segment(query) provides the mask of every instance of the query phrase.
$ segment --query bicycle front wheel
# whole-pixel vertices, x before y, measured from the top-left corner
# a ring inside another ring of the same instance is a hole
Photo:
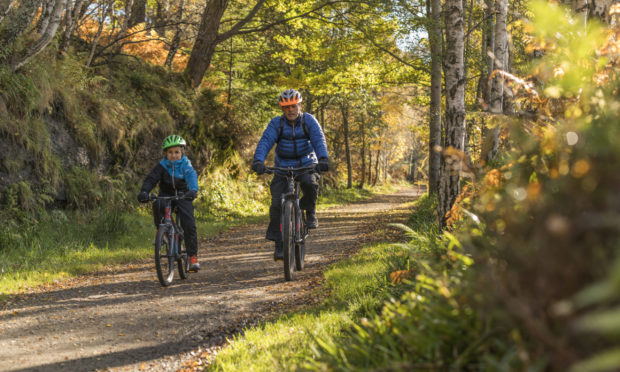
[[[295,266],[297,271],[300,271],[304,269],[305,263],[305,257],[306,249],[305,242],[300,242],[302,243],[296,243],[295,246]]]
[[[163,228],[160,228],[157,233],[155,248],[155,265],[158,278],[162,286],[167,286],[171,284],[174,274],[174,258],[171,252],[171,246],[170,244],[168,230]]]
[[[302,209],[301,214],[298,219],[300,222],[300,227],[299,227],[301,242],[295,243],[295,266],[297,271],[300,271],[304,269],[306,247],[305,243],[305,239],[307,234],[306,222],[305,221],[304,212]]]
[[[181,279],[187,279],[188,275],[189,267],[189,262],[187,253],[184,246],[183,240],[179,240],[178,252],[179,251],[180,252],[179,257],[177,260],[177,266],[179,275]]]
[[[295,256],[294,252],[295,248],[295,244],[294,240],[295,230],[294,206],[292,200],[288,200],[284,203],[283,210],[282,228],[283,250],[283,256],[285,280],[289,281],[294,278],[295,264]]]

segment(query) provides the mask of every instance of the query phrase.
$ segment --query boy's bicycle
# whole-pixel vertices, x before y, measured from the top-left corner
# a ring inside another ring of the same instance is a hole
[[[296,178],[301,175],[307,173],[316,172],[316,165],[298,168],[265,167],[265,173],[274,174],[285,176],[288,182],[288,190],[282,194],[281,201],[281,228],[283,247],[284,274],[286,281],[293,280],[295,271],[299,271],[303,270],[306,250],[305,242],[308,232],[305,213],[301,209],[299,205],[299,193],[300,185]]]
[[[157,196],[152,194],[148,199],[154,202],[158,200],[164,202],[164,216],[158,228],[155,243],[154,254],[156,271],[159,280],[162,286],[167,286],[172,283],[174,275],[174,264],[176,260],[179,275],[181,279],[187,279],[189,270],[189,263],[188,256],[183,243],[184,239],[183,231],[180,225],[180,217],[177,209],[172,207],[172,202],[185,199],[184,195],[167,197],[165,196]],[[173,212],[176,216],[176,221],[172,216]]]

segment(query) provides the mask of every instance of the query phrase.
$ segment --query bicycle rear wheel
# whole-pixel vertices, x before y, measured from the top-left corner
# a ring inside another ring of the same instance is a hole
[[[294,208],[293,203],[290,199],[284,202],[283,211],[282,229],[283,249],[283,256],[285,280],[289,281],[294,278],[295,264],[295,253],[294,255],[295,245],[294,239],[295,229]]]
[[[179,240],[179,244],[178,251],[180,252],[179,257],[177,260],[177,266],[179,275],[181,279],[187,279],[188,275],[189,267],[189,262],[187,253],[184,246],[183,240]]]
[[[174,274],[174,258],[171,252],[171,248],[167,229],[160,228],[157,233],[155,248],[155,265],[158,278],[162,286],[167,286],[171,284]]]

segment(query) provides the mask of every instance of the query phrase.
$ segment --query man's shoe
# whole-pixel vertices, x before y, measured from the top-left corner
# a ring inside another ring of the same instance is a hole
[[[316,229],[318,226],[318,219],[317,219],[315,211],[309,212],[311,211],[307,211],[306,213],[307,221],[307,227],[310,229]]]
[[[275,241],[274,261],[284,260],[283,259],[283,242],[281,241]]]
[[[192,272],[197,272],[200,268],[200,264],[198,263],[197,256],[195,255],[189,257],[189,271]]]

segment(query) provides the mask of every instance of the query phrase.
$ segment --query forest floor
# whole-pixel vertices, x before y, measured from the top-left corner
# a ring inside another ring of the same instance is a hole
[[[240,332],[246,327],[288,311],[321,301],[321,291],[313,290],[320,286],[324,267],[354,253],[364,244],[376,241],[393,241],[401,239],[403,235],[387,228],[387,223],[407,221],[412,203],[421,193],[412,187],[389,194],[375,196],[367,201],[328,209],[318,213],[320,227],[311,231],[307,243],[306,267],[291,283],[284,280],[282,262],[273,262],[273,243],[264,239],[265,223],[233,228],[214,238],[199,242],[199,259],[202,269],[185,280],[176,279],[169,288],[161,287],[156,277],[152,260],[137,264],[112,267],[105,271],[32,289],[25,293],[9,296],[0,303],[0,371],[174,371],[195,369],[213,357],[232,335]]]

